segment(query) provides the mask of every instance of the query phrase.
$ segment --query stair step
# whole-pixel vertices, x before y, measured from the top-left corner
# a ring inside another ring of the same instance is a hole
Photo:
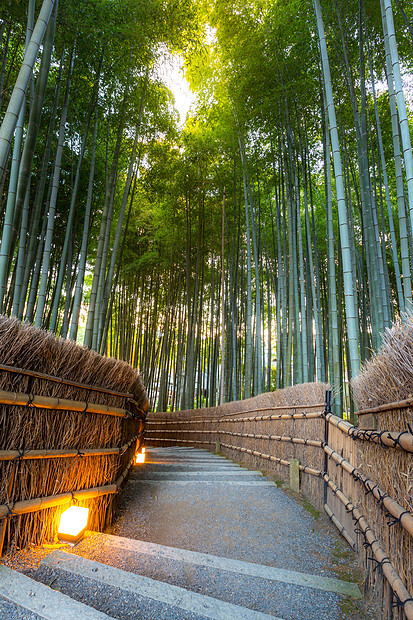
[[[134,558],[139,559],[142,555],[151,556],[174,563],[179,562],[237,574],[252,577],[335,593],[358,599],[362,598],[359,588],[356,584],[334,578],[316,575],[265,565],[193,551],[119,536],[97,533],[92,535],[97,538],[94,542],[95,548],[107,549],[110,557],[110,548],[117,548],[123,551],[125,556],[132,563]]]
[[[143,472],[140,470],[134,471],[131,477],[143,476],[147,479],[149,476],[154,479],[180,478],[195,479],[202,479],[210,477],[215,477],[220,478],[227,477],[232,478],[232,477],[252,479],[263,479],[262,474],[254,471],[231,470],[227,471],[212,469],[207,469],[203,471],[175,471],[157,471],[147,470]]]
[[[5,566],[0,564],[0,596],[17,606],[17,615],[23,609],[38,617],[53,620],[72,620],[76,618],[84,620],[101,620],[109,618],[106,614],[73,599],[66,595]],[[20,617],[31,618],[31,615],[21,615]]]
[[[139,467],[140,471],[149,470],[159,471],[172,469],[193,470],[207,470],[211,468],[211,464],[196,464],[185,462],[169,461],[162,462],[159,460],[155,461],[147,460],[145,464]],[[213,467],[215,470],[226,471],[248,471],[236,464],[214,463]]]
[[[129,595],[140,598],[136,603],[135,614],[144,617],[140,612],[141,597],[167,606],[171,608],[184,610],[199,617],[212,618],[219,620],[262,620],[269,619],[274,617],[201,594],[139,575],[62,551],[54,551],[41,561],[41,565],[59,572],[63,572],[70,576],[74,575],[127,593],[132,608],[135,604],[135,600],[130,600]],[[176,617],[172,615],[160,615],[156,611],[154,617]]]
[[[274,487],[275,483],[271,481],[257,479],[257,480],[225,480],[220,479],[210,480],[202,479],[202,487],[206,486],[219,485],[227,487],[230,486],[243,486],[256,488],[260,486],[270,487]],[[136,484],[161,485],[176,485],[178,486],[199,485],[200,481],[195,479],[193,480],[185,480],[151,479],[149,476],[141,479],[130,478],[129,483],[133,485]]]

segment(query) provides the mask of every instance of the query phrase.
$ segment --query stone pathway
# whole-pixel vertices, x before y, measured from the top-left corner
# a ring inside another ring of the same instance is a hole
[[[224,620],[275,618],[287,620],[334,620],[357,617],[361,595],[357,584],[337,579],[334,558],[338,545],[345,549],[326,522],[322,522],[260,472],[252,472],[220,456],[197,448],[148,448],[146,465],[135,467],[121,496],[119,517],[108,534],[91,533],[80,543],[67,551],[55,550],[45,557],[37,570],[30,573],[30,577],[53,587],[53,596],[62,596],[62,607],[69,595],[77,604],[87,606],[96,617],[166,619],[218,618]],[[23,604],[29,615],[14,618],[32,617],[57,618],[40,612],[34,601],[46,603],[45,593],[37,594],[33,588],[32,605]],[[0,593],[12,604],[22,604],[2,591],[0,574]],[[78,612],[79,617],[90,617]]]

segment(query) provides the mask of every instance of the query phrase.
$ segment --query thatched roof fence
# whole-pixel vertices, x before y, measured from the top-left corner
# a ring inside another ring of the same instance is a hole
[[[115,494],[127,473],[136,450],[143,441],[144,422],[148,405],[146,392],[138,372],[122,361],[104,357],[70,341],[61,339],[48,332],[6,317],[0,317],[0,545],[8,549],[53,540],[59,515],[73,499],[91,507],[90,528],[100,528],[111,519]]]

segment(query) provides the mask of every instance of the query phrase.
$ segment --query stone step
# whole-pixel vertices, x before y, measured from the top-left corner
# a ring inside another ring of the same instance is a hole
[[[70,597],[6,566],[0,564],[0,597],[8,602],[0,604],[0,610],[6,610],[9,615],[0,617],[21,618],[42,618],[52,620],[72,620],[76,618],[87,620],[102,620],[111,617],[81,602],[75,601]]]
[[[221,470],[244,471],[249,471],[236,464],[218,462],[213,464],[199,463],[200,464],[180,461],[169,460],[164,462],[162,461],[155,461],[147,460],[145,464],[139,465],[139,470],[151,469],[152,470],[161,470],[177,469],[188,470],[205,470],[213,468]]]
[[[204,465],[217,464],[234,466],[235,464],[229,462],[225,459],[219,457],[217,458],[187,458],[179,456],[163,457],[158,457],[154,456],[149,453],[147,456],[147,463],[152,461],[156,463],[162,462],[165,463],[177,463],[179,462],[184,463]],[[240,467],[239,464],[235,466]]]
[[[241,478],[262,480],[262,473],[253,471],[243,470],[229,470],[225,471],[214,469],[206,469],[202,471],[174,471],[171,467],[171,471],[153,471],[149,468],[145,470],[136,470],[131,474],[131,478],[137,478],[166,479],[171,478],[192,480],[191,479],[198,480],[212,478],[224,478],[228,479],[235,478],[239,479]]]
[[[208,480],[204,479],[202,481],[193,479],[194,480],[153,479],[149,476],[141,479],[132,478],[128,481],[132,485],[136,484],[161,485],[172,485],[183,486],[198,485],[202,482],[202,486],[217,485],[223,486],[256,487],[274,487],[275,483],[272,481],[259,479],[245,480],[223,479]]]
[[[82,591],[95,607],[104,606],[109,608],[110,617],[125,619],[140,617],[145,618],[186,618],[190,619],[211,618],[219,620],[266,620],[274,617],[182,588],[123,570],[62,551],[54,551],[41,561],[41,568],[50,570],[49,576],[57,576],[59,585],[62,590],[67,587],[69,591],[73,590],[73,583],[76,582],[76,596],[82,596]]]
[[[110,556],[110,552],[114,549],[119,549],[132,565],[139,570],[146,568],[141,562],[142,556],[146,556],[145,561],[150,557],[156,558],[157,562],[166,561],[169,566],[181,563],[232,573],[252,578],[257,578],[299,586],[323,591],[336,593],[358,599],[362,597],[360,591],[356,584],[334,578],[321,576],[265,565],[188,550],[119,536],[97,533],[92,533],[91,539],[94,549],[104,550],[102,554]]]
[[[191,591],[220,601],[220,607],[225,603],[248,609],[248,614],[261,613],[273,617],[281,617],[287,620],[337,620],[340,616],[340,605],[344,597],[361,598],[360,591],[356,585],[338,579],[228,558],[128,538],[91,532],[72,552],[80,555],[150,580]],[[228,615],[229,620],[255,616],[242,616],[238,615]],[[54,551],[51,564],[61,557]],[[111,596],[122,599],[122,595],[114,591]],[[45,576],[50,580],[56,573],[50,573]],[[191,611],[198,613],[199,607],[191,607]],[[50,567],[50,559],[43,562]],[[143,610],[141,616],[147,618]],[[100,597],[105,596],[101,590]],[[108,614],[113,612],[104,609]]]

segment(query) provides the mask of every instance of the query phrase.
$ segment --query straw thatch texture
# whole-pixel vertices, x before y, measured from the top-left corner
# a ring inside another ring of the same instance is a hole
[[[365,364],[361,373],[352,380],[353,395],[359,410],[364,409],[391,402],[403,400],[413,395],[413,315],[409,314],[404,317],[404,323],[400,322],[385,331],[382,345],[378,353],[373,355],[371,359]]]
[[[88,389],[46,379],[0,370],[0,389],[10,391],[107,405],[136,412],[136,408],[129,405],[128,395],[132,396],[141,412],[139,417],[124,418],[91,413],[52,410],[29,406],[0,405],[0,450],[73,449],[80,451],[76,457],[5,461],[0,461],[0,504],[6,504],[12,509],[15,502],[112,484],[129,464],[142,438],[147,396],[138,372],[122,361],[107,358],[67,340],[59,339],[50,333],[5,317],[0,317],[0,364],[13,366],[24,370],[39,372],[93,387]],[[67,506],[58,507],[7,519],[5,536],[6,548],[42,542],[55,534],[57,518]],[[111,516],[113,499],[114,495],[81,502],[92,507],[89,527],[101,528]],[[82,456],[82,449],[95,448],[118,448],[129,443],[129,447],[123,452],[101,456]],[[108,394],[92,388],[104,388],[120,394]]]
[[[394,403],[410,398],[413,394],[413,315],[407,315],[403,323],[398,323],[386,331],[381,349],[364,367],[362,372],[352,382],[354,399],[359,410],[364,410],[388,403]],[[379,445],[368,443],[360,448],[356,456],[360,469],[407,511],[413,514],[413,459],[412,454],[403,450],[391,449],[384,449]],[[410,592],[413,592],[413,538],[406,533],[398,522],[389,527],[389,516],[373,502],[370,497],[360,493],[359,501],[368,521],[374,525],[373,529]],[[413,407],[403,407],[375,414],[378,432],[382,431],[407,432],[413,425]]]

